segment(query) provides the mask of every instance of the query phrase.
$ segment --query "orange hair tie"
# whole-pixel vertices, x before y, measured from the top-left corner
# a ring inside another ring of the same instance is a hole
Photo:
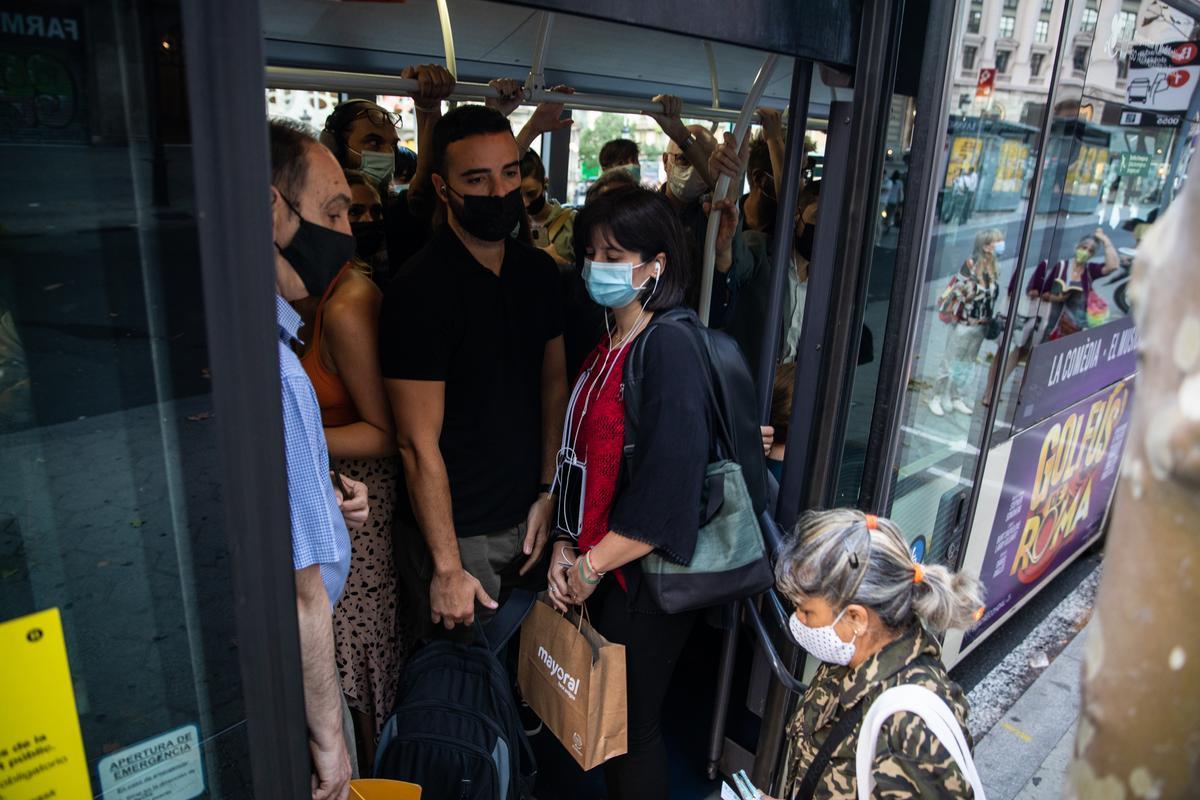
[[[914,572],[913,579],[913,584],[919,584],[923,582],[925,575],[923,567],[919,562],[914,562],[913,567]]]
[[[870,530],[878,530],[878,516],[871,514],[864,514],[866,527]]]

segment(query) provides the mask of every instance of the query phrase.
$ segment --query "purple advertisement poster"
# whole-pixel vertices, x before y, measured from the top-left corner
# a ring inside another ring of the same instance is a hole
[[[1093,329],[1087,329],[1063,338],[1038,345],[1032,351],[1019,395],[1015,428],[1024,429],[1115,382],[1133,374],[1137,368],[1137,335],[1132,318],[1125,317]]]
[[[980,573],[986,592],[986,606],[980,622],[964,636],[963,647],[984,633],[1074,553],[1088,544],[1099,532],[1115,489],[1129,419],[1134,381],[1127,378],[1014,437],[998,506]]]

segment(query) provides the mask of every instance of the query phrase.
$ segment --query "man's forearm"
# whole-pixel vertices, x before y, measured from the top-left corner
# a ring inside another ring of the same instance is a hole
[[[452,506],[447,473],[440,451],[434,448],[433,452],[424,452],[419,448],[401,447],[400,452],[410,499],[418,525],[430,550],[434,568],[437,573],[450,572],[461,568],[461,560],[452,513]]]
[[[774,187],[777,199],[782,199],[783,191],[782,187],[785,170],[785,144],[783,140],[775,137],[767,138],[768,150],[773,170],[772,174]]]
[[[310,737],[322,750],[332,750],[344,744],[342,729],[342,707],[341,692],[336,671],[332,615],[328,596],[321,578],[319,565],[314,565],[295,573],[298,617],[306,716]]]
[[[533,143],[542,133],[534,128],[532,120],[529,120],[522,128],[515,137],[519,148],[520,155],[524,156],[532,146]]]
[[[711,155],[711,151],[706,151],[699,141],[693,139],[684,151],[684,155],[693,166],[700,174],[709,188],[714,189],[716,185],[716,180],[708,168],[708,160]]]
[[[437,111],[429,112],[416,111],[416,115],[418,138],[418,155],[416,168],[410,184],[408,197],[411,205],[412,200],[420,198],[432,191],[433,157],[433,130],[437,122],[441,118],[440,103]]]

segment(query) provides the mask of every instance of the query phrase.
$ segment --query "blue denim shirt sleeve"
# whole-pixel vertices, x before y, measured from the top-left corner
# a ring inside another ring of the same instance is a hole
[[[318,564],[332,608],[340,597],[349,568],[350,550],[348,533],[334,494],[329,474],[329,458],[320,416],[320,407],[314,391],[297,358],[284,341],[285,336],[294,336],[294,330],[280,309],[280,354],[281,392],[293,557],[293,568],[297,571]]]

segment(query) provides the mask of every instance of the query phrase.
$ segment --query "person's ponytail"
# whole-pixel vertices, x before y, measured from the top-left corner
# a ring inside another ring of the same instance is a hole
[[[963,572],[953,572],[941,565],[927,565],[922,567],[921,579],[913,585],[912,610],[923,625],[932,631],[940,633],[950,628],[968,629],[977,619],[978,612],[983,607],[983,587],[978,579]]]

